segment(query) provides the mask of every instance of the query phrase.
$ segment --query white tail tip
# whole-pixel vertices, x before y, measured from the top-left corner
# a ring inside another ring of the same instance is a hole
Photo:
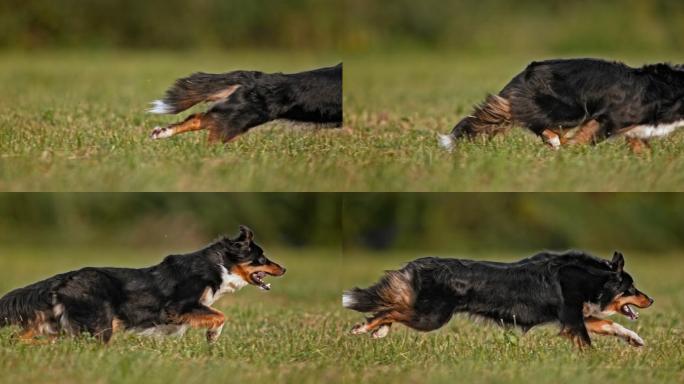
[[[348,308],[356,304],[356,301],[351,293],[344,293],[342,297],[342,303],[343,307]]]
[[[439,146],[449,152],[452,152],[454,147],[454,140],[451,134],[445,135],[439,134],[438,137]]]
[[[171,114],[174,110],[167,104],[162,100],[156,100],[151,103],[152,107],[147,110],[148,113],[159,114]]]

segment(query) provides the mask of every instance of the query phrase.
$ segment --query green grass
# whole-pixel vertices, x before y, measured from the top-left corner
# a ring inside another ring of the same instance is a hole
[[[363,318],[360,314],[342,309],[339,304],[341,289],[373,282],[383,269],[396,268],[416,254],[381,255],[349,252],[343,259],[337,250],[300,250],[274,249],[269,254],[289,268],[284,278],[271,280],[274,289],[266,294],[251,287],[221,299],[217,306],[230,317],[223,334],[215,346],[206,345],[201,331],[192,331],[182,338],[156,339],[118,333],[107,347],[86,338],[63,339],[53,345],[33,346],[14,343],[13,328],[0,330],[0,381],[29,383],[136,383],[276,382],[313,383],[461,382],[560,383],[568,382],[641,383],[680,382],[684,377],[684,346],[681,314],[684,309],[684,285],[680,266],[682,254],[642,257],[628,256],[627,268],[636,277],[637,285],[657,299],[654,307],[642,311],[639,322],[619,321],[638,332],[648,344],[643,349],[636,349],[614,339],[597,337],[593,350],[582,353],[576,351],[551,328],[534,329],[526,335],[472,322],[460,316],[439,331],[423,334],[397,326],[384,341],[347,335],[351,326]],[[51,249],[13,247],[1,251],[0,293],[57,272],[85,265],[117,265],[140,266],[156,262],[167,250],[135,250],[91,247]]]
[[[464,143],[451,155],[436,147],[436,133],[445,133],[488,92],[496,92],[529,61],[553,55],[521,54],[514,57],[473,55],[400,53],[360,56],[342,55],[345,61],[345,129],[296,128],[276,123],[253,130],[230,145],[207,146],[204,133],[189,134],[158,142],[147,139],[152,127],[182,118],[145,115],[147,103],[161,96],[174,79],[198,70],[219,71],[246,68],[287,72],[336,63],[341,57],[335,54],[234,52],[220,53],[54,53],[25,54],[0,53],[0,83],[4,84],[0,100],[0,190],[69,191],[528,191],[681,191],[684,186],[684,131],[655,142],[651,156],[634,157],[619,139],[593,148],[569,148],[555,153],[542,145],[538,139],[520,129],[492,142]],[[634,64],[663,60],[682,62],[683,56],[634,54],[624,57]]]

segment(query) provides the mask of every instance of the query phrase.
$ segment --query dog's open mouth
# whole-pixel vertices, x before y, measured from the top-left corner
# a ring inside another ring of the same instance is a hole
[[[268,273],[261,271],[251,273],[250,278],[254,285],[257,285],[260,289],[265,290],[269,290],[271,289],[271,285],[265,282],[264,278],[269,275]]]
[[[629,304],[625,304],[620,308],[620,312],[631,320],[636,320],[640,317],[639,316],[638,312],[631,306]]]

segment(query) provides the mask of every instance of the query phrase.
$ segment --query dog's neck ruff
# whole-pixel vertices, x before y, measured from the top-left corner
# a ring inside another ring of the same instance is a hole
[[[222,282],[218,290],[214,292],[213,289],[209,288],[207,293],[202,297],[201,302],[203,305],[210,306],[223,295],[227,293],[232,293],[237,291],[249,284],[249,283],[240,276],[235,274],[231,274],[224,266],[219,264],[221,271]]]

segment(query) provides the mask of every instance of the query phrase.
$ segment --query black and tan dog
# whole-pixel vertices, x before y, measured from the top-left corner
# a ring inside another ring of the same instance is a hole
[[[252,128],[274,120],[283,120],[335,127],[341,126],[343,114],[342,101],[342,63],[337,66],[292,74],[275,73],[271,74],[254,71],[237,71],[221,74],[196,73],[186,78],[179,79],[166,93],[164,99],[155,101],[149,112],[159,114],[177,114],[199,103],[212,102],[211,107],[205,112],[191,115],[182,122],[154,129],[151,135],[153,139],[167,138],[182,133],[201,130],[209,130],[209,142],[219,141],[228,142]]]
[[[16,325],[23,328],[21,339],[32,342],[38,336],[54,337],[65,334],[89,333],[103,342],[108,342],[115,331],[129,330],[142,334],[183,334],[188,327],[205,328],[207,341],[215,342],[221,333],[225,320],[224,315],[211,306],[221,295],[236,291],[249,284],[268,290],[271,286],[263,281],[267,275],[282,276],[286,269],[266,258],[262,249],[253,240],[253,232],[242,225],[239,236],[232,239],[224,237],[203,249],[189,254],[168,256],[158,265],[140,269],[116,268],[86,268],[61,274],[10,292],[0,299],[0,326]]]
[[[497,324],[519,327],[526,331],[535,326],[547,323],[560,323],[561,334],[569,338],[580,348],[591,345],[590,333],[616,336],[635,346],[641,346],[645,343],[636,333],[604,317],[618,312],[634,321],[639,316],[633,307],[646,308],[654,301],[635,287],[632,277],[623,270],[624,260],[622,253],[616,252],[611,261],[603,260],[581,252],[572,251],[560,254],[544,252],[513,263],[503,263],[454,259],[424,258],[412,261],[399,271],[390,271],[376,284],[366,289],[355,288],[343,294],[343,306],[356,311],[373,313],[372,317],[352,330],[354,334],[370,333],[375,339],[388,335],[392,323],[398,322],[416,330],[427,331],[438,329],[447,323],[455,313],[463,312],[493,320]]]
[[[440,136],[440,144],[450,150],[456,140],[480,135],[493,136],[517,125],[527,128],[542,138],[550,146],[558,148],[565,144],[594,144],[611,137],[625,136],[635,153],[647,148],[650,139],[668,135],[684,125],[684,67],[665,64],[646,65],[640,68],[633,68],[621,63],[592,59],[571,59],[533,62],[524,71],[513,78],[498,95],[491,95],[468,116],[460,121],[453,129],[450,135]]]

